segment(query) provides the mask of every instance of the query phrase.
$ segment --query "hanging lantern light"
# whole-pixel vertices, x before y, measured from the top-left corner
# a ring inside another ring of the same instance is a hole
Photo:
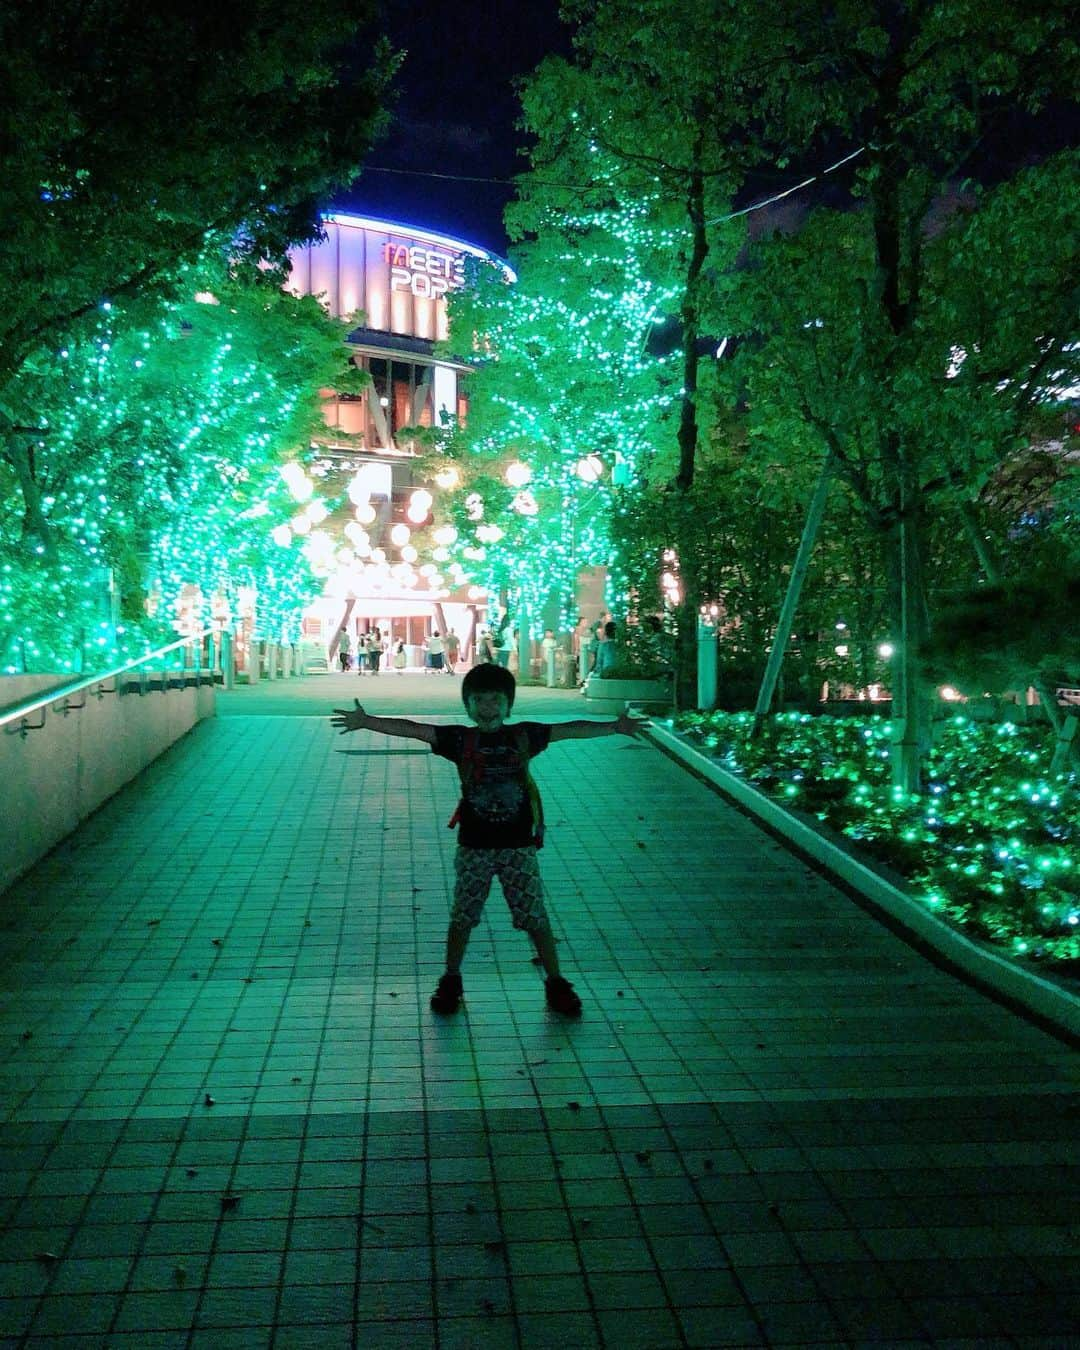
[[[423,523],[428,517],[433,503],[432,495],[424,489],[417,489],[411,495],[406,510],[406,517],[415,524]]]
[[[598,481],[603,471],[603,462],[597,455],[591,454],[578,461],[575,472],[584,483],[594,483]]]
[[[521,488],[532,479],[532,471],[527,465],[520,461],[514,461],[506,468],[504,476],[507,483],[511,486]]]
[[[397,547],[401,547],[408,544],[411,536],[411,532],[408,526],[402,523],[398,523],[392,526],[390,533],[390,540]]]
[[[301,502],[308,500],[311,496],[313,491],[313,485],[301,465],[293,461],[280,467],[279,472],[294,500]]]

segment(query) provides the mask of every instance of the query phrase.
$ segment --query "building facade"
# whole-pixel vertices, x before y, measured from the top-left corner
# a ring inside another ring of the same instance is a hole
[[[467,367],[435,355],[435,344],[448,336],[447,295],[464,285],[470,257],[500,267],[509,282],[515,279],[509,266],[475,245],[421,227],[335,211],[324,218],[326,239],[292,251],[289,290],[318,297],[332,316],[356,323],[347,334],[353,364],[371,378],[361,395],[341,395],[328,390],[324,408],[327,426],[315,468],[327,495],[347,495],[349,505],[334,512],[324,530],[342,541],[323,594],[305,613],[305,637],[324,646],[331,661],[336,657],[338,636],[343,627],[353,640],[377,626],[390,647],[405,642],[411,666],[419,664],[423,640],[434,631],[455,630],[467,651],[487,607],[485,594],[432,566],[411,570],[417,542],[437,519],[437,487],[420,479],[417,451],[407,429],[448,424],[467,417]],[[426,516],[421,513],[425,495],[433,497]]]

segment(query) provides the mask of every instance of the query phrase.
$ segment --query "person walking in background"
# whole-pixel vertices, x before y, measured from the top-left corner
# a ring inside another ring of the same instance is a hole
[[[503,620],[492,633],[492,644],[495,663],[504,668],[508,668],[511,648],[509,632],[509,621],[507,616]]]
[[[445,645],[441,633],[436,628],[427,640],[428,669],[436,672],[444,669],[444,661]]]
[[[615,622],[610,620],[604,624],[602,634],[598,641],[594,671],[597,678],[603,678],[608,671],[615,665],[617,646],[616,642],[617,628]]]
[[[355,700],[353,710],[335,709],[331,721],[343,734],[360,730],[418,739],[458,767],[462,797],[450,824],[460,828],[454,866],[456,877],[446,944],[446,968],[429,1003],[437,1014],[456,1013],[463,996],[461,967],[472,931],[478,925],[495,876],[499,879],[516,928],[527,931],[545,972],[545,996],[548,1007],[567,1016],[580,1016],[582,1002],[561,972],[553,932],[545,907],[537,853],[543,842],[543,813],[539,793],[528,769],[532,760],[556,741],[620,734],[633,737],[640,724],[624,712],[614,721],[581,720],[551,724],[522,722],[506,726],[517,688],[512,673],[498,666],[484,663],[467,672],[460,691],[471,725],[439,725],[410,719],[370,715]]]
[[[347,629],[343,628],[339,631],[338,638],[339,659],[342,672],[347,672],[351,667],[352,662],[351,657],[351,641]]]
[[[404,671],[407,665],[408,660],[404,640],[398,640],[395,646],[392,661],[393,666],[397,674],[401,675]]]
[[[580,687],[583,691],[590,677],[595,673],[597,658],[602,632],[602,625],[598,623],[589,630],[589,635],[584,648],[585,655],[583,676]]]
[[[477,657],[478,663],[493,663],[495,658],[493,644],[489,630],[486,629],[481,632],[478,640],[477,653]]]
[[[445,648],[446,672],[451,675],[456,674],[456,666],[460,652],[460,641],[452,627],[445,636]]]
[[[546,687],[554,687],[556,683],[556,656],[559,645],[553,629],[547,628],[541,641],[542,671]]]
[[[366,644],[366,650],[369,669],[373,675],[378,675],[384,649],[384,643],[379,629],[375,627],[368,632]]]

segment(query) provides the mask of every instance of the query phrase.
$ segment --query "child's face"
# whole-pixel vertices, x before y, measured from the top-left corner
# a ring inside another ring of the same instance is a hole
[[[509,705],[506,695],[497,691],[482,691],[468,696],[467,711],[469,716],[482,731],[494,731],[499,729],[509,714]]]

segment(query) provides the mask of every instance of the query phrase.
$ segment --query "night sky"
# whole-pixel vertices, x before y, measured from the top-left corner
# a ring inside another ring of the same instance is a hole
[[[337,206],[445,231],[505,255],[507,244],[501,214],[512,195],[512,185],[470,179],[508,179],[528,166],[519,153],[525,137],[514,127],[520,112],[512,81],[531,72],[547,54],[571,55],[570,30],[558,18],[559,0],[531,0],[519,6],[495,0],[383,0],[382,30],[406,57],[395,81],[398,94],[390,129],[369,155],[367,167],[349,191],[334,198]],[[1080,127],[1077,103],[1055,104],[1034,116],[1013,110],[991,125],[977,158],[963,167],[965,172],[989,184],[1078,140]],[[826,204],[841,209],[850,203],[851,170],[824,180],[753,217],[751,231],[797,227],[812,206]],[[817,172],[853,147],[845,137],[834,145],[816,148],[773,172],[762,167],[751,176],[732,205],[743,208]]]
[[[394,46],[408,52],[396,82],[400,93],[390,131],[371,153],[365,171],[349,192],[334,199],[339,206],[446,231],[502,254],[507,246],[501,214],[513,191],[509,185],[419,176],[426,173],[507,179],[527,166],[516,152],[523,138],[514,128],[520,110],[511,84],[515,77],[529,73],[549,53],[569,54],[569,31],[558,20],[558,0],[532,0],[518,7],[501,0],[455,0],[439,4],[414,0],[386,10],[384,29]],[[417,175],[378,169],[421,171]]]

